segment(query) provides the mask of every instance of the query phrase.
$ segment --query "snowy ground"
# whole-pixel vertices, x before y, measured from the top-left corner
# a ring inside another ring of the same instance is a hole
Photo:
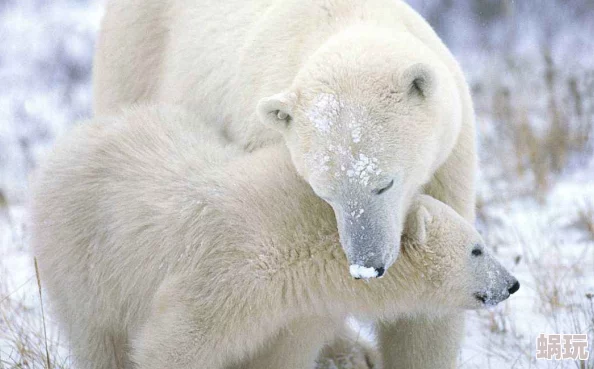
[[[588,333],[592,343],[594,327],[594,305],[592,299],[594,288],[594,243],[591,236],[574,227],[576,213],[575,209],[589,199],[594,198],[594,180],[572,177],[558,184],[547,198],[545,204],[540,205],[520,200],[489,207],[491,220],[486,237],[495,249],[499,257],[521,282],[522,288],[511,299],[487,311],[469,312],[466,341],[462,355],[461,367],[466,368],[583,368],[573,361],[535,361],[536,337],[541,333]],[[589,364],[582,367],[593,368],[594,362],[591,358]]]
[[[594,172],[590,135],[594,114],[594,66],[592,42],[594,9],[585,1],[539,3],[537,15],[517,21],[523,11],[509,17],[510,7],[522,7],[510,1],[476,0],[492,12],[479,11],[483,18],[474,19],[474,2],[428,1],[419,0],[412,2],[436,27],[461,61],[471,83],[477,107],[483,173],[479,193],[479,228],[502,261],[520,280],[522,287],[510,300],[490,310],[468,313],[466,340],[461,353],[460,368],[594,368],[594,355],[587,362],[535,360],[536,337],[541,333],[588,333],[591,351],[594,338]],[[48,339],[44,339],[39,291],[31,256],[28,252],[26,220],[27,176],[58,135],[66,131],[74,121],[90,114],[90,75],[93,45],[102,9],[101,0],[2,0],[0,6],[0,367],[46,368],[45,345],[48,341],[51,367],[69,367],[69,351],[50,315],[45,314]],[[491,8],[500,2],[503,16]],[[556,158],[561,155],[565,158],[559,168]],[[465,32],[456,33],[456,27],[463,27]]]

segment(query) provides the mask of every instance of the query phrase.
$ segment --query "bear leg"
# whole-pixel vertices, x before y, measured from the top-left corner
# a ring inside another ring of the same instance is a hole
[[[402,318],[395,322],[380,324],[379,329],[379,335],[380,353],[383,358],[383,369],[452,369],[457,367],[457,356],[463,334],[464,322],[464,312],[459,312],[437,317],[420,316],[409,318]]]
[[[294,320],[280,331],[278,336],[271,337],[263,349],[259,351],[257,355],[247,362],[233,369],[294,369],[313,368],[316,360],[322,347],[327,343],[335,336],[336,324],[327,317],[309,317]]]
[[[279,318],[273,308],[260,314],[254,313],[261,310],[255,300],[262,300],[261,296],[254,297],[250,294],[241,294],[248,299],[231,302],[230,290],[223,285],[207,286],[199,281],[200,277],[189,275],[171,276],[162,283],[153,299],[151,310],[132,342],[132,359],[138,369],[161,369],[165,368],[188,369],[221,369],[253,357],[269,338],[280,330]],[[247,290],[239,283],[234,283],[233,291],[243,291]]]
[[[67,328],[75,362],[77,368],[84,369],[123,369],[130,368],[131,364],[126,358],[127,354],[126,350],[127,339],[122,335],[118,335],[107,331],[103,328],[95,328],[88,326],[86,322],[79,325],[82,329],[77,331],[73,328],[68,330]]]

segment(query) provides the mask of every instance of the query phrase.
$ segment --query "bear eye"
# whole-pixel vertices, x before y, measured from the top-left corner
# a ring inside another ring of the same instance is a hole
[[[471,252],[473,256],[479,256],[483,255],[483,252],[481,248],[480,247],[476,247],[471,251],[473,252]]]
[[[286,113],[282,111],[278,110],[277,110],[274,112],[277,118],[277,119],[289,122],[291,119],[291,117]]]
[[[391,180],[389,184],[386,186],[382,188],[374,190],[373,193],[376,193],[374,194],[379,195],[385,192],[390,189],[393,185],[394,184],[394,180]]]

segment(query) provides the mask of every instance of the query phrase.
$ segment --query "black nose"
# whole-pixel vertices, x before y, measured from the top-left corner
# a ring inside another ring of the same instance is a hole
[[[383,276],[385,272],[385,268],[384,267],[380,267],[375,269],[377,273],[377,276],[378,278]]]
[[[520,286],[519,280],[518,282],[516,279],[516,281],[508,290],[510,294],[513,294],[519,290]]]

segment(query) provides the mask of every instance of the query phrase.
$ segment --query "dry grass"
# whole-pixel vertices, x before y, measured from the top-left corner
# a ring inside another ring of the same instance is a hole
[[[594,304],[593,299],[592,270],[591,266],[594,262],[593,245],[591,238],[571,245],[564,243],[565,237],[556,237],[556,230],[566,228],[560,220],[544,215],[532,233],[525,229],[519,233],[513,233],[513,223],[502,219],[494,228],[491,237],[502,240],[508,247],[515,244],[521,251],[521,256],[513,257],[513,253],[507,252],[508,260],[513,260],[516,276],[523,282],[522,293],[491,311],[480,313],[484,326],[490,333],[485,354],[509,363],[516,363],[518,368],[530,367],[541,368],[569,368],[594,369],[594,358],[591,354],[589,361],[543,361],[535,360],[534,336],[527,337],[525,327],[521,329],[516,326],[526,319],[543,333],[586,333],[590,338],[590,352],[594,335]],[[529,303],[520,300],[529,298]],[[518,355],[514,360],[512,355]],[[501,355],[508,355],[506,359]]]
[[[587,333],[590,338],[590,352],[592,348],[591,343],[594,336],[594,308],[593,295],[588,288],[593,287],[583,278],[592,276],[585,260],[590,260],[579,254],[568,257],[560,245],[544,236],[540,238],[517,239],[508,233],[508,243],[519,243],[523,256],[521,261],[513,260],[519,268],[515,273],[522,282],[522,287],[519,295],[489,311],[481,311],[471,315],[470,326],[475,327],[482,327],[479,334],[483,340],[476,354],[483,357],[479,366],[461,366],[461,368],[499,368],[503,367],[516,368],[563,368],[594,369],[594,359],[591,354],[589,361],[548,361],[535,359],[535,338],[538,333]],[[546,256],[564,254],[566,260],[555,263],[555,257]],[[532,328],[527,330],[525,324],[527,319]],[[593,245],[591,243],[584,246],[584,250]]]
[[[35,273],[37,284],[41,314],[43,333],[46,363],[46,366],[48,369],[51,368],[50,354],[49,355],[47,336],[47,328],[46,324],[44,307],[43,300],[43,296],[39,271],[38,265],[37,258],[34,258]]]
[[[67,359],[61,357],[61,341],[59,337],[46,336],[41,321],[45,316],[32,308],[16,290],[12,294],[1,292],[2,300],[0,304],[0,341],[4,347],[0,346],[0,368],[47,369],[65,369],[69,367]],[[36,279],[32,277],[28,282],[34,284]]]
[[[525,60],[512,54],[506,57],[507,62],[492,71],[494,75],[489,81],[489,85],[483,81],[476,83],[474,87],[479,123],[483,122],[482,131],[486,128],[484,124],[492,124],[490,131],[482,141],[481,146],[484,156],[483,164],[497,167],[498,171],[490,180],[501,180],[508,183],[511,193],[521,197],[528,191],[536,199],[542,201],[561,175],[570,170],[583,165],[593,154],[594,112],[594,71],[589,70],[577,77],[563,65],[555,64],[548,48],[542,47],[540,60]],[[542,73],[526,73],[526,70],[538,70],[541,65]],[[514,82],[513,86],[503,83],[511,76]]]
[[[18,368],[25,369],[66,369],[70,367],[68,351],[58,333],[46,331],[46,315],[43,307],[41,281],[35,271],[18,285],[13,282],[12,274],[18,271],[7,269],[12,266],[0,261],[0,369]],[[17,244],[21,242],[15,237],[17,225],[13,223],[6,205],[5,218],[0,217],[0,236],[4,229],[13,235],[7,239],[19,248]],[[0,237],[0,247],[2,246]]]
[[[574,221],[573,226],[584,234],[590,240],[594,241],[594,202],[586,202],[585,204],[579,207],[577,211],[577,215]]]
[[[0,188],[0,210],[4,210],[7,206],[7,201],[4,195],[2,190]]]
[[[560,219],[548,218],[527,237],[526,225],[517,225],[508,219],[512,203],[535,207],[533,199],[540,203],[540,208],[550,213],[551,192],[558,182],[584,167],[593,156],[594,112],[594,70],[573,71],[555,62],[546,43],[541,48],[539,59],[524,59],[520,56],[511,54],[504,56],[505,62],[490,70],[492,77],[475,83],[473,90],[481,135],[480,150],[482,155],[483,181],[488,184],[479,195],[477,209],[479,225],[485,238],[496,251],[507,251],[506,255],[520,271],[523,285],[520,295],[491,311],[478,313],[476,324],[489,333],[479,354],[487,358],[476,368],[499,368],[503,361],[506,367],[527,368],[566,368],[593,369],[592,338],[594,334],[594,312],[592,274],[594,259],[594,202],[590,199],[578,202],[574,209],[558,209],[565,212]],[[521,328],[516,325],[526,319],[542,329],[542,333],[587,333],[590,338],[590,359],[586,361],[536,361],[534,355],[534,337],[526,337],[526,327]],[[522,304],[522,290],[530,289],[530,303]],[[508,251],[513,244],[520,251],[516,256]],[[572,242],[576,232],[583,236]],[[522,231],[514,232],[515,227],[524,227]]]

